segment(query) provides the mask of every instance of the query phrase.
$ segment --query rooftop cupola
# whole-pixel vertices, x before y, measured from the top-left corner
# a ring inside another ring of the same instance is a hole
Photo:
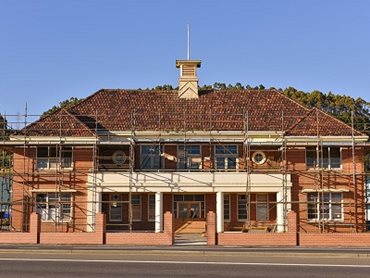
[[[178,95],[180,98],[184,98],[189,99],[198,98],[198,85],[197,68],[200,68],[201,64],[201,60],[191,60],[187,59],[189,60],[176,60],[176,67],[181,69],[180,70],[179,87],[178,91]]]
[[[181,98],[190,99],[199,98],[198,91],[198,85],[197,68],[200,68],[201,64],[201,60],[190,60],[190,29],[188,23],[187,28],[187,60],[176,60],[176,67],[181,69],[180,70],[179,87],[178,92],[178,96]]]

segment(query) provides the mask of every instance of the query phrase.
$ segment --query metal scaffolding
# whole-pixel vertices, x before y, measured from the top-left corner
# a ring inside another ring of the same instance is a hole
[[[135,171],[141,171],[146,157],[141,157],[140,161],[136,161],[136,150],[144,143],[153,146],[158,152],[159,158],[159,168],[155,171],[231,171],[244,172],[246,176],[245,183],[245,194],[247,217],[244,222],[245,229],[250,229],[254,224],[251,216],[252,206],[257,207],[257,200],[252,201],[252,174],[263,173],[282,173],[282,199],[267,202],[274,205],[268,210],[276,209],[277,204],[283,205],[284,232],[287,228],[287,214],[293,205],[299,206],[308,204],[308,201],[292,200],[288,198],[289,188],[288,183],[289,175],[302,174],[289,166],[289,156],[299,151],[296,147],[306,148],[308,143],[292,144],[287,140],[285,120],[294,116],[281,114],[281,129],[274,141],[262,142],[253,141],[253,131],[250,126],[250,116],[247,110],[242,113],[235,113],[235,120],[241,123],[242,128],[238,138],[220,140],[214,131],[217,115],[208,110],[203,115],[199,115],[199,121],[209,121],[208,127],[205,131],[208,137],[194,138],[192,127],[194,123],[189,123],[185,111],[183,117],[183,130],[176,131],[179,138],[173,141],[165,138],[168,131],[163,128],[163,114],[158,112],[157,135],[147,139],[138,138],[137,120],[138,112],[134,110],[130,115],[131,129],[126,135],[128,150],[128,159],[127,168],[121,166],[114,170],[118,172],[127,172],[129,177],[128,194],[128,200],[117,200],[122,206],[126,204],[128,211],[128,223],[109,225],[126,226],[129,231],[133,231],[133,218],[132,197],[135,187]],[[6,205],[9,217],[12,205],[20,205],[23,211],[22,230],[27,231],[28,227],[30,211],[38,208],[39,203],[32,192],[38,192],[39,184],[47,174],[55,177],[55,195],[57,199],[55,205],[62,211],[66,202],[62,197],[64,191],[74,189],[75,185],[76,175],[83,175],[86,171],[91,177],[91,191],[92,201],[91,209],[88,213],[94,223],[96,214],[104,204],[110,204],[112,200],[104,200],[97,197],[99,180],[98,176],[103,166],[100,162],[104,160],[102,151],[105,146],[116,146],[120,141],[116,139],[120,136],[105,132],[99,125],[99,112],[87,116],[94,119],[90,124],[94,125],[94,140],[84,142],[77,145],[91,150],[92,154],[90,169],[65,169],[65,153],[67,148],[72,148],[72,154],[77,146],[73,141],[68,142],[64,141],[63,115],[59,114],[58,120],[59,128],[59,140],[51,142],[45,141],[33,142],[29,140],[30,136],[26,131],[29,124],[29,117],[26,107],[24,115],[22,132],[18,133],[20,123],[16,121],[10,121],[7,126],[3,125],[3,134],[9,134],[19,141],[10,141],[8,136],[1,136],[0,146],[2,151],[0,166],[0,190],[9,190],[11,185],[15,181],[21,184],[22,190],[22,198],[18,199],[14,198],[8,201],[1,199],[1,210]],[[324,192],[330,188],[330,183],[325,187],[324,179],[332,172],[324,170],[324,144],[319,129],[319,115],[316,111],[316,121],[317,129],[316,142],[309,145],[316,148],[316,157],[314,173],[315,192],[317,192],[316,211],[322,210],[324,199]],[[341,202],[344,206],[349,207],[354,216],[349,223],[354,231],[360,231],[365,223],[359,223],[358,215],[360,206],[368,206],[367,202],[360,202],[356,193],[359,189],[357,183],[358,177],[366,177],[366,173],[356,171],[356,146],[354,131],[352,131],[351,145],[346,147],[352,151],[352,170],[350,174],[339,173],[347,178],[352,178],[350,184],[353,188],[353,200],[347,203]],[[215,160],[215,146],[223,146],[225,153],[232,155],[225,145],[234,144],[242,149],[242,154],[238,153],[238,158],[242,158],[235,169],[217,169],[217,164]],[[33,152],[37,152],[39,146],[47,146],[55,151],[55,167],[53,175],[49,172],[42,173],[30,158]],[[178,157],[178,166],[180,159],[185,163],[184,169],[166,169],[162,162],[164,154],[163,147],[172,142],[177,144],[177,149],[182,144],[183,158]],[[209,148],[209,167],[205,169],[202,156],[199,169],[193,169],[187,165],[190,158],[187,151],[190,145],[195,143]],[[261,150],[272,153],[273,163],[267,167],[263,167],[254,162],[251,153]],[[21,148],[24,155],[13,157],[15,163],[22,159],[23,170],[12,169],[12,165],[5,161],[9,158],[13,148]],[[316,226],[323,233],[331,223],[319,217]],[[65,224],[74,225],[65,222],[64,218],[55,217],[55,230],[64,229]],[[75,204],[83,202],[72,197],[71,203]],[[352,113],[352,130],[354,125]],[[5,182],[9,188],[4,189]],[[12,136],[13,131],[18,137]],[[275,156],[280,158],[275,162]],[[8,115],[4,118],[13,117]]]

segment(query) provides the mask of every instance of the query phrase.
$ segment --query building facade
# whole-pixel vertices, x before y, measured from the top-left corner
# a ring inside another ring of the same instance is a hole
[[[97,212],[106,214],[106,230],[115,232],[150,231],[161,233],[164,227],[164,212],[172,212],[175,233],[206,234],[206,216],[210,211],[216,214],[216,233],[240,232],[259,233],[286,233],[288,229],[288,214],[292,211],[296,213],[299,233],[332,232],[362,232],[366,230],[365,174],[364,159],[368,137],[318,109],[308,109],[273,89],[263,90],[198,90],[197,68],[202,64],[197,60],[178,60],[175,65],[180,69],[179,89],[162,91],[152,90],[100,90],[71,108],[59,110],[30,124],[3,143],[2,147],[13,153],[13,184],[11,228],[15,231],[28,231],[31,212],[39,213],[41,220],[41,232],[94,232]]]

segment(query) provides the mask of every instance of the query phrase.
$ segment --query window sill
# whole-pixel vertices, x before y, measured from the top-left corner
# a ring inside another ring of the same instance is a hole
[[[316,219],[314,220],[307,220],[307,223],[313,224],[323,222],[326,224],[342,223],[344,223],[344,220],[343,219],[337,220],[329,220],[325,219],[321,220]]]
[[[311,168],[306,168],[306,170],[311,172],[318,171],[318,170],[321,171],[329,172],[331,171],[340,172],[344,169],[340,168],[317,168],[319,169]]]

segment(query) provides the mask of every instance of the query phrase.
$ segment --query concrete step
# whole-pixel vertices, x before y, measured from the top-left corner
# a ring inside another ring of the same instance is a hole
[[[197,234],[192,234],[188,233],[190,234],[175,234],[175,238],[174,245],[206,245],[207,243],[207,239],[203,234],[195,233]]]

